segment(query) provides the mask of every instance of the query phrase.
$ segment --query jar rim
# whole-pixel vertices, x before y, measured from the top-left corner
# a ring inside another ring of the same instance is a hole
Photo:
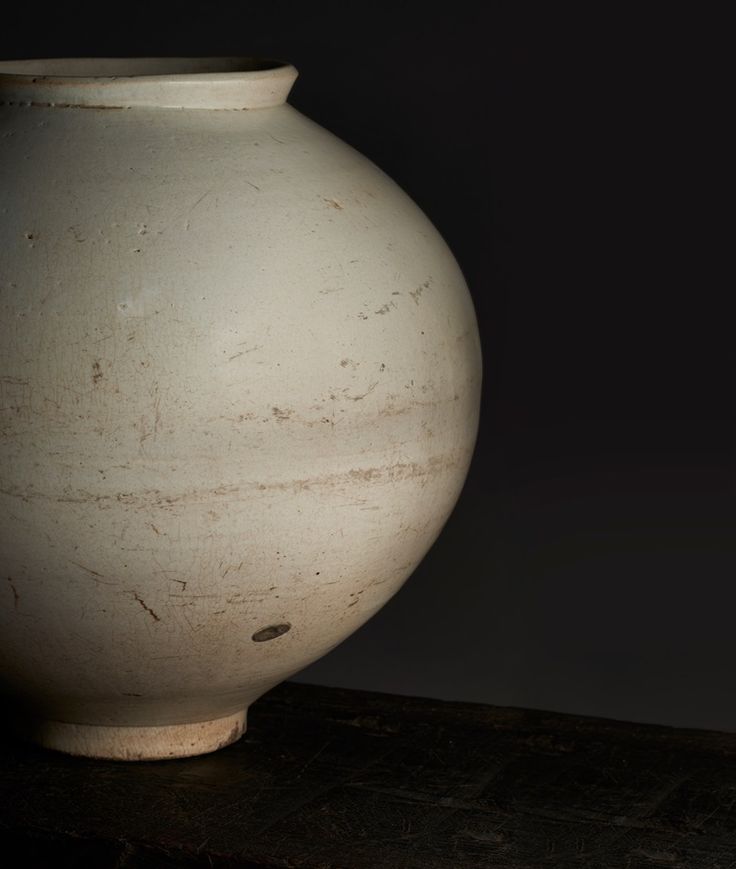
[[[31,105],[53,107],[112,108],[157,107],[162,108],[249,109],[277,106],[285,102],[298,72],[289,62],[266,58],[240,57],[99,57],[80,58],[46,58],[0,61],[0,102],[6,105]]]

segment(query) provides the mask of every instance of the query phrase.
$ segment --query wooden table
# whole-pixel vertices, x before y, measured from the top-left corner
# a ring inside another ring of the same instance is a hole
[[[285,683],[260,700],[251,710],[248,733],[242,741],[216,754],[179,761],[124,763],[76,759],[3,740],[0,767],[0,806],[3,852],[21,855],[2,865],[134,869],[141,867],[289,867],[295,869],[530,869],[538,867],[725,869],[736,866],[736,735],[638,725],[543,712],[436,701]]]

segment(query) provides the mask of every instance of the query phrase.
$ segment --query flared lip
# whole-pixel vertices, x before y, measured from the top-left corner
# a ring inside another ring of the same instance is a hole
[[[0,105],[37,106],[60,108],[133,108],[138,107],[246,110],[276,106],[284,103],[298,74],[291,64],[280,60],[244,57],[106,57],[102,58],[49,58],[0,61]]]

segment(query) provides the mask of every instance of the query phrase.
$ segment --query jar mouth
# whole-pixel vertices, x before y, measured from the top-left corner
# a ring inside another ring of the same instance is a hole
[[[284,103],[298,73],[291,64],[275,59],[244,57],[106,57],[102,58],[49,58],[0,61],[0,100],[2,104],[74,108],[131,108],[138,107],[236,109],[266,108]]]
[[[278,60],[244,57],[115,57],[91,58],[55,58],[12,60],[0,61],[0,74],[24,75],[60,78],[89,78],[190,75],[195,74],[217,74],[237,72],[250,72],[276,69],[289,64]]]

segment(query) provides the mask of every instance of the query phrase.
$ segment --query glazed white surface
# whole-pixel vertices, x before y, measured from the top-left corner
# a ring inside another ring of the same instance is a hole
[[[7,578],[0,602],[1,679],[51,719],[78,724],[145,726],[183,724],[235,715],[266,690],[333,648],[381,607],[408,577],[438,535],[462,488],[477,430],[481,365],[478,334],[470,296],[454,258],[424,215],[393,182],[367,159],[287,105],[250,111],[156,108],[78,108],[33,104],[0,107],[0,567]],[[253,641],[258,631],[283,624],[291,628],[270,640]]]

